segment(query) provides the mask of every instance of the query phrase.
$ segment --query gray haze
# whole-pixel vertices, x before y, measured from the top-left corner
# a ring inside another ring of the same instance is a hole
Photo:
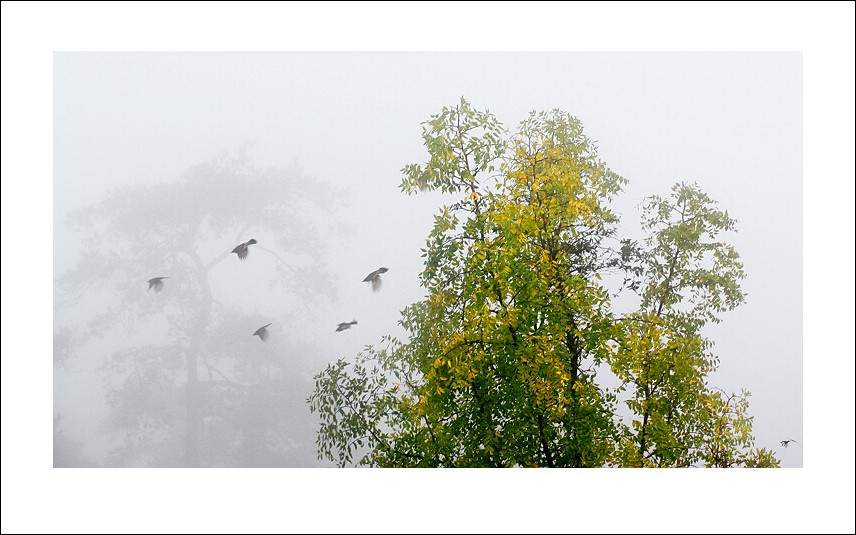
[[[189,169],[226,153],[233,156],[245,151],[253,166],[287,170],[331,188],[327,202],[307,209],[301,220],[321,221],[319,259],[329,269],[331,296],[268,293],[274,266],[261,238],[243,263],[232,254],[211,272],[211,290],[217,300],[256,320],[227,340],[238,351],[275,352],[282,374],[304,377],[290,386],[301,392],[269,403],[292,403],[287,439],[306,443],[278,460],[288,466],[321,466],[313,452],[313,421],[304,401],[312,389],[311,377],[336,358],[352,356],[367,344],[378,344],[384,334],[403,335],[397,324],[399,310],[423,296],[417,277],[421,267],[420,253],[436,210],[446,201],[440,193],[407,197],[398,190],[402,166],[425,160],[420,123],[463,96],[478,108],[489,108],[510,130],[532,110],[562,109],[580,118],[606,164],[631,182],[616,204],[625,234],[639,238],[639,205],[646,194],[666,195],[675,181],[694,181],[738,221],[737,232],[727,236],[745,261],[747,302],[708,330],[722,363],[712,382],[727,390],[749,389],[757,446],[775,450],[786,468],[803,466],[801,446],[780,447],[783,439],[802,441],[802,208],[802,58],[794,53],[56,53],[54,76],[54,273],[59,276],[87,255],[86,247],[68,227],[68,213],[97,203],[122,186],[158,186],[178,181]],[[55,369],[54,402],[65,438],[79,443],[82,459],[110,466],[109,453],[121,444],[121,429],[110,428],[103,367],[118,349],[154,343],[159,324],[148,317],[143,325],[132,321],[76,348],[76,356],[62,361]],[[88,289],[93,298],[82,305],[56,308],[54,333],[74,333],[111,302],[110,287]],[[251,237],[230,232],[205,246],[203,263]],[[136,283],[141,299],[169,299],[180,279],[167,279],[163,292],[146,291],[145,279],[167,273],[153,271]],[[362,277],[380,266],[389,267],[382,290],[374,294]],[[219,209],[202,193],[193,201],[203,212]],[[270,336],[264,344],[252,332],[271,321]],[[337,324],[355,319],[359,323],[346,332],[334,332]],[[277,237],[299,248],[303,234]],[[149,252],[152,266],[158,266],[158,250]],[[217,370],[234,380],[234,370]]]

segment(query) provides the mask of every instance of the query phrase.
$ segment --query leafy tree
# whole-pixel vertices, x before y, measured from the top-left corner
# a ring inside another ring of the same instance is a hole
[[[68,359],[70,340],[82,343],[107,336],[125,336],[126,346],[113,352],[104,364],[113,428],[124,431],[124,438],[107,463],[122,466],[283,466],[308,456],[299,450],[312,433],[312,424],[293,408],[302,406],[311,385],[310,363],[300,358],[312,352],[294,343],[262,343],[250,334],[272,320],[249,307],[223,300],[237,290],[263,292],[290,304],[273,320],[283,326],[319,296],[334,296],[323,262],[324,233],[335,225],[330,208],[340,194],[305,176],[298,167],[261,169],[253,165],[245,148],[234,155],[226,154],[188,170],[179,181],[116,189],[102,202],[70,214],[69,221],[84,237],[85,252],[76,266],[58,277],[59,307],[101,310],[85,326],[62,330],[54,337]],[[249,274],[240,280],[223,280],[222,270],[237,259],[232,247],[252,237],[259,240],[239,268]],[[155,276],[168,276],[161,292],[147,291],[146,281]],[[116,285],[112,293],[104,282]]]
[[[754,440],[751,433],[752,416],[748,416],[748,402],[749,392],[744,390],[739,394],[728,394],[721,390],[717,389],[708,393],[705,400],[705,409],[708,411],[704,420],[706,441],[701,448],[700,457],[707,467],[733,467],[737,466],[754,467],[779,467],[780,465],[773,452],[764,448],[753,448]]]
[[[476,110],[463,99],[425,122],[422,136],[429,155],[427,163],[404,166],[401,189],[408,194],[437,189],[456,197],[456,202],[439,210],[423,253],[425,260],[421,280],[429,295],[404,310],[400,321],[410,334],[406,342],[387,336],[381,348],[369,346],[351,363],[342,358],[317,375],[309,406],[322,417],[317,436],[318,454],[343,466],[352,463],[375,466],[545,466],[549,467],[734,465],[776,464],[767,450],[751,457],[737,450],[751,445],[751,423],[742,404],[723,400],[705,381],[716,366],[710,342],[701,335],[701,328],[744,300],[738,284],[744,273],[736,251],[715,239],[720,232],[733,230],[734,222],[694,185],[677,184],[670,198],[650,197],[645,207],[644,227],[650,234],[644,244],[616,237],[617,215],[608,206],[627,181],[607,168],[576,118],[558,110],[531,114],[511,136],[489,112]],[[623,315],[613,310],[607,280],[623,277],[619,290],[638,293],[639,309]],[[605,387],[610,374],[619,380],[618,388]]]
[[[634,416],[628,436],[634,446],[621,448],[622,464],[634,465],[643,463],[658,466],[686,466],[698,461],[699,450],[710,437],[699,427],[706,419],[704,413],[712,402],[704,380],[716,367],[716,358],[708,352],[712,344],[701,336],[700,329],[708,321],[719,322],[719,314],[742,303],[745,298],[737,282],[744,277],[738,255],[730,245],[714,240],[720,232],[734,229],[734,222],[726,213],[713,208],[713,201],[696,187],[677,184],[670,198],[650,197],[644,207],[643,227],[650,232],[643,261],[640,310],[623,318],[620,342],[609,360],[610,366],[622,383],[620,390],[633,392],[627,404]]]

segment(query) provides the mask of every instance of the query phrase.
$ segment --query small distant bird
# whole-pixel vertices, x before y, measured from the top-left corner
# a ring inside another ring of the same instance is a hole
[[[156,277],[148,280],[148,290],[154,288],[155,292],[160,292],[163,288],[164,284],[162,280],[170,277]]]
[[[793,439],[789,439],[781,441],[781,445],[786,448],[790,445],[788,444],[792,442],[798,444],[800,443]]]
[[[380,275],[387,272],[388,268],[384,267],[380,267],[380,268],[372,272],[363,279],[363,282],[371,282],[372,290],[376,292],[380,289],[382,283]]]
[[[271,325],[271,323],[269,323],[265,325],[256,330],[253,334],[255,336],[257,334],[262,341],[266,341],[267,338],[269,333],[268,332],[267,327]]]
[[[239,259],[243,260],[247,257],[248,253],[248,249],[249,245],[259,243],[254,239],[250,239],[249,241],[240,244],[233,249],[231,253],[236,253]]]
[[[348,322],[339,323],[337,327],[336,332],[342,331],[351,328],[351,324],[352,325],[358,324],[356,320],[352,320],[354,321]]]

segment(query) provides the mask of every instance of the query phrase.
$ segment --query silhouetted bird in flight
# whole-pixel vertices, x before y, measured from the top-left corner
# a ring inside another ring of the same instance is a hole
[[[352,325],[358,324],[356,320],[352,320],[354,321],[348,322],[339,323],[337,327],[336,332],[342,331],[351,328],[351,324]]]
[[[786,448],[788,447],[789,443],[793,442],[794,443],[798,444],[800,443],[795,440],[791,439],[789,439],[781,441],[781,445]]]
[[[272,324],[270,323],[269,323],[264,326],[261,327],[254,332],[253,335],[258,335],[261,340],[264,341],[267,339],[269,333],[268,332],[267,327]]]
[[[363,282],[371,282],[372,290],[376,292],[380,289],[382,283],[380,275],[387,272],[388,268],[384,267],[380,267],[380,268],[372,272],[363,279]]]
[[[242,260],[246,258],[248,254],[248,249],[249,245],[259,243],[255,239],[251,239],[244,243],[240,244],[233,249],[232,252],[237,254],[238,258]]]
[[[163,288],[164,284],[162,280],[170,277],[156,277],[148,280],[148,290],[154,288],[155,292],[160,292]]]

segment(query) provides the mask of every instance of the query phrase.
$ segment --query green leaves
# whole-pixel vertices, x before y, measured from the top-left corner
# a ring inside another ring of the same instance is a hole
[[[453,107],[444,107],[442,111],[424,123],[422,135],[425,146],[428,150],[429,160],[424,164],[410,164],[401,169],[404,177],[400,186],[405,193],[412,194],[421,191],[438,189],[444,192],[456,193],[464,189],[475,191],[478,186],[477,178],[481,173],[493,171],[495,161],[499,159],[505,151],[503,127],[489,111],[477,111],[462,97],[460,103]]]
[[[649,250],[647,254],[648,262],[642,293],[644,307],[653,310],[659,315],[697,327],[707,321],[720,322],[720,314],[743,303],[746,295],[740,290],[739,281],[745,277],[739,257],[733,247],[724,242],[716,240],[720,233],[734,229],[735,222],[725,212],[714,209],[715,203],[695,185],[689,186],[683,183],[674,185],[671,200],[653,196],[646,199],[643,215],[643,226],[650,234],[646,240]]]
[[[533,112],[510,137],[488,111],[477,111],[463,98],[457,106],[445,108],[422,125],[428,162],[404,166],[401,189],[408,194],[431,188],[456,195],[456,202],[439,210],[422,253],[426,263],[420,278],[429,295],[403,310],[400,323],[410,333],[406,342],[391,341],[385,351],[366,350],[351,364],[341,361],[318,376],[311,407],[320,414],[319,454],[344,465],[354,461],[351,444],[366,446],[357,463],[378,466],[678,466],[712,462],[711,444],[744,463],[774,464],[766,453],[741,454],[751,443],[751,420],[745,416],[746,406],[718,399],[705,382],[717,363],[699,329],[742,301],[742,266],[733,248],[715,238],[735,225],[697,186],[676,185],[670,198],[649,197],[644,208],[645,245],[615,237],[618,218],[608,205],[626,182],[601,162],[577,119],[561,111]],[[641,309],[623,317],[614,317],[604,274],[612,270],[625,272],[624,286],[641,293]],[[621,384],[612,390],[603,386],[600,365],[605,363]]]

